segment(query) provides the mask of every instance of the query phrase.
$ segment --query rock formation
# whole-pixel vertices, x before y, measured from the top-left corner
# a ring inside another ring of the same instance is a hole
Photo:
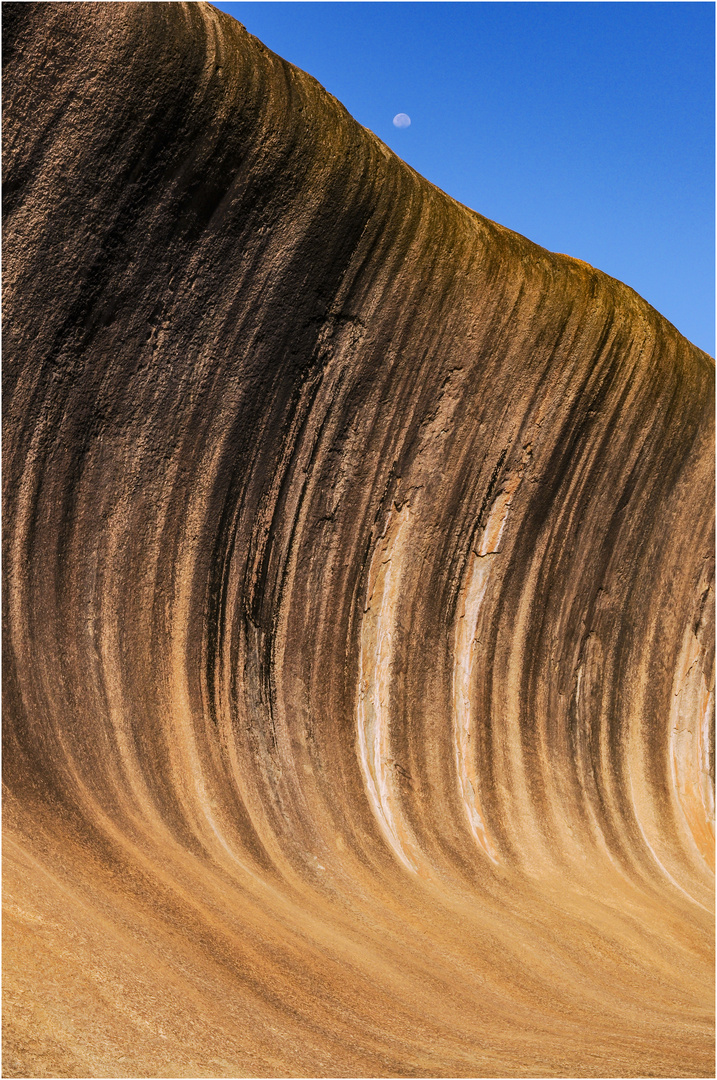
[[[229,17],[201,4],[4,4],[4,477],[5,1076],[703,1076],[712,1075],[712,363],[632,290],[582,262],[546,251],[455,202],[405,165],[310,77],[274,55]]]

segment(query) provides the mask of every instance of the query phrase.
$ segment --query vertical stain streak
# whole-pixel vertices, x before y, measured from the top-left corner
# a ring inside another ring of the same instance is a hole
[[[472,833],[478,845],[493,862],[498,861],[495,849],[489,837],[480,804],[480,783],[476,753],[476,723],[471,696],[480,644],[477,638],[479,625],[495,559],[499,553],[501,541],[508,519],[512,501],[522,480],[523,467],[507,480],[491,506],[478,547],[470,553],[465,587],[461,594],[454,637],[453,690],[453,740],[454,756],[461,798]]]
[[[406,503],[375,549],[369,571],[367,605],[361,627],[359,663],[358,735],[359,759],[372,811],[389,845],[404,866],[416,874],[415,849],[407,824],[402,820],[399,796],[395,786],[390,737],[390,689],[396,630],[396,612],[402,567],[408,533],[409,508]]]
[[[670,716],[670,768],[675,796],[695,845],[710,869],[714,870],[714,795],[709,770],[709,741],[714,699],[706,684],[700,661],[700,642],[688,626],[675,675]]]

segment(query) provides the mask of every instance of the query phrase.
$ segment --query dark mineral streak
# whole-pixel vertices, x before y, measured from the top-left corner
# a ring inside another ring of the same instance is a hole
[[[4,474],[5,1076],[712,1076],[713,363],[629,288],[578,260],[548,252],[457,203],[413,172],[312,79],[270,52],[237,23],[205,4],[4,3]]]

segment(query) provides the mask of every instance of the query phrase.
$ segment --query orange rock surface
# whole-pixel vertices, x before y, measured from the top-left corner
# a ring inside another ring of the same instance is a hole
[[[416,174],[318,85],[207,4],[4,4],[4,482],[5,1076],[543,1077],[709,1076],[713,1075],[713,363],[629,288],[584,263],[545,250],[460,205]]]

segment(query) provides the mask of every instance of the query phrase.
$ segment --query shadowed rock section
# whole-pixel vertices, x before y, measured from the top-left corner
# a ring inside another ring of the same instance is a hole
[[[579,261],[550,253],[458,204],[414,173],[317,84],[206,4],[4,4],[4,482],[5,1076],[701,1076],[712,1075],[713,363],[630,289]]]

